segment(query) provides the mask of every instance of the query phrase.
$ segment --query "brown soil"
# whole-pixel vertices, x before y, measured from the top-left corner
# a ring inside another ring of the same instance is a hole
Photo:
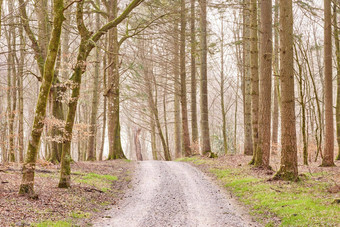
[[[48,163],[44,161],[40,161],[37,166],[35,182],[35,191],[39,197],[36,201],[23,196],[18,195],[18,190],[21,180],[21,167],[17,164],[0,165],[0,226],[28,226],[33,223],[37,223],[46,220],[70,220],[75,224],[83,223],[82,226],[86,221],[84,217],[94,217],[96,213],[105,210],[108,206],[113,205],[120,199],[121,199],[131,180],[131,175],[135,168],[135,163],[122,160],[116,160],[114,161],[92,162],[77,162],[72,165],[72,182],[72,187],[69,189],[60,189],[57,187],[59,175],[59,166]],[[118,180],[113,183],[108,191],[104,192],[88,184],[75,182],[76,179],[81,177],[83,173],[92,173],[113,175],[118,177]]]

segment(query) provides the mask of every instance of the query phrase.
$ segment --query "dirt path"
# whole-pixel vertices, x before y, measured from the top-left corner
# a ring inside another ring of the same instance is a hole
[[[186,163],[178,162],[144,161],[138,164],[136,176],[134,180],[134,188],[126,194],[125,199],[117,206],[110,210],[105,214],[94,222],[94,226],[134,226],[139,227],[162,226],[213,226],[211,227],[226,226],[230,227],[235,226],[256,226],[256,224],[249,221],[238,210],[227,198],[227,196],[204,175],[200,171]]]

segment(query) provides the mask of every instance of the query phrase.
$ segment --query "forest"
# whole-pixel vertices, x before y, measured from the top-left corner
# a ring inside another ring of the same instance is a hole
[[[340,0],[76,0],[0,0],[0,226],[340,226]]]

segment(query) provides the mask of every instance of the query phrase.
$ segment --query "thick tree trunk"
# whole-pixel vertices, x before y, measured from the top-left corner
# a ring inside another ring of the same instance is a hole
[[[324,105],[325,111],[325,135],[324,154],[322,162],[322,166],[334,166],[334,134],[333,111],[333,106],[332,71],[332,33],[331,10],[331,0],[324,0],[324,74],[324,78],[325,107]]]
[[[109,46],[108,61],[111,66],[109,67],[108,72],[108,87],[107,91],[108,103],[108,119],[109,151],[109,155],[108,159],[126,159],[122,149],[121,143],[120,126],[120,86],[119,63],[119,53],[118,34],[117,27],[113,27],[109,32]],[[109,19],[114,20],[117,16],[118,4],[117,0],[111,0],[110,3],[110,15]]]
[[[201,16],[200,20],[201,34],[201,64],[200,93],[201,97],[200,100],[200,104],[201,118],[200,122],[201,128],[200,126],[201,134],[201,153],[204,155],[211,152],[209,126],[209,120],[208,97],[208,90],[207,67],[207,53],[208,49],[207,42],[207,0],[201,0],[200,2]]]
[[[261,42],[260,54],[261,58],[260,63],[260,76],[259,109],[259,133],[258,144],[256,152],[255,162],[255,166],[260,167],[266,168],[270,168],[269,164],[270,152],[271,120],[271,92],[272,70],[272,0],[261,0],[261,31],[260,44]]]
[[[280,0],[280,74],[281,96],[281,145],[282,149],[281,152],[281,163],[279,171],[278,171],[273,179],[294,180],[298,180],[297,152],[296,137],[296,126],[294,88],[293,44],[293,23],[292,0]]]
[[[35,168],[38,151],[41,135],[43,129],[44,123],[43,124],[46,114],[46,107],[49,94],[54,74],[54,68],[58,51],[59,49],[61,31],[64,18],[63,14],[64,10],[64,4],[63,0],[54,0],[53,3],[54,19],[53,24],[53,28],[48,48],[48,52],[45,64],[44,65],[43,78],[39,93],[32,130],[27,151],[27,156],[22,170],[23,176],[19,191],[20,194],[34,194],[34,178]]]

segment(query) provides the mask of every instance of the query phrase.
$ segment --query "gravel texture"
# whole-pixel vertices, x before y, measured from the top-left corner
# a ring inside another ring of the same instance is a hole
[[[130,226],[137,227],[166,226],[193,226],[216,227],[221,226],[232,227],[259,226],[250,220],[247,214],[242,213],[227,197],[226,193],[210,181],[202,172],[186,163],[180,162],[146,161],[138,163],[135,177],[133,181],[134,188],[126,193],[125,197],[119,204],[108,211],[95,221],[93,222],[94,226],[122,226],[126,227]]]

